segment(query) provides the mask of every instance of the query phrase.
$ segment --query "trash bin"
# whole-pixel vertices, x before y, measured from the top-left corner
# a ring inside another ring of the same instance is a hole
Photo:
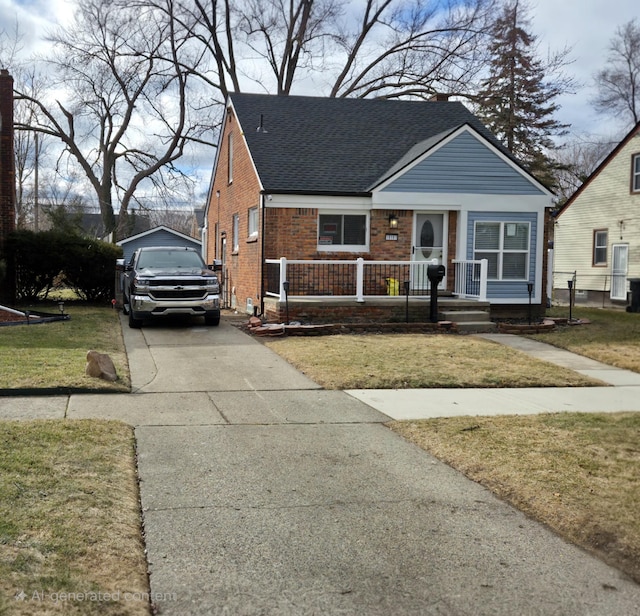
[[[640,278],[632,278],[629,279],[631,295],[631,303],[626,309],[627,312],[632,312],[636,313],[640,312]]]
[[[387,295],[392,296],[399,296],[399,281],[394,278],[386,278],[387,290]]]

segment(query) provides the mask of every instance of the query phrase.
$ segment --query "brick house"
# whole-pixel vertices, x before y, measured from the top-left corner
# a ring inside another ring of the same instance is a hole
[[[447,273],[438,286],[443,301],[466,300],[487,306],[493,315],[523,313],[531,302],[538,312],[544,309],[545,220],[553,195],[517,162],[470,111],[459,102],[346,99],[237,93],[228,98],[205,210],[203,249],[206,260],[221,259],[225,274],[225,295],[228,306],[282,320],[286,304],[290,319],[321,321],[396,320],[408,304],[423,310],[433,282],[428,276],[430,264],[443,264]]]
[[[556,217],[554,236],[554,298],[568,301],[568,280],[574,280],[575,303],[593,303],[599,306],[626,306],[628,299],[629,279],[640,278],[640,220],[637,215],[640,210],[640,122],[619,143],[563,206]]]
[[[15,228],[15,171],[13,125],[13,79],[6,69],[0,69],[0,76],[0,256],[3,252],[6,238]],[[0,271],[0,300],[7,303],[12,303],[15,299],[15,287],[11,282],[10,264],[6,263]]]

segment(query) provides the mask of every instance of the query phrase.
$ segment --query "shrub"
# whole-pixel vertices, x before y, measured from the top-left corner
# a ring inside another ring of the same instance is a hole
[[[47,297],[56,280],[63,279],[83,300],[98,301],[109,299],[113,296],[115,269],[115,262],[122,254],[122,248],[105,242],[80,236],[74,233],[55,231],[36,232],[21,230],[11,233],[7,242],[7,253],[13,256],[16,267],[16,297],[23,301],[33,301],[40,297]]]
[[[122,257],[122,249],[118,246],[105,242],[76,237],[67,247],[65,264],[63,269],[67,285],[75,291],[80,298],[90,301],[106,301],[113,298],[115,285],[115,263],[117,259]]]

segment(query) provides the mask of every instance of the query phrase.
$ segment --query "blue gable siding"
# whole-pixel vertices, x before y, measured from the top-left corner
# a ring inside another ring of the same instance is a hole
[[[163,229],[159,229],[128,241],[124,240],[121,244],[125,263],[128,263],[135,250],[142,247],[164,246],[179,247],[187,246],[200,250],[201,244],[197,239],[186,239]]]
[[[467,223],[467,259],[473,259],[474,234],[475,222],[530,222],[529,268],[529,281],[535,282],[536,252],[538,232],[537,223],[537,217],[536,213],[476,212],[469,212]],[[528,299],[527,281],[489,281],[487,287],[487,295],[489,300],[498,298],[517,299]]]
[[[480,140],[468,132],[463,132],[384,188],[382,192],[415,192],[538,195],[545,194],[534,183],[524,176],[493,152]]]

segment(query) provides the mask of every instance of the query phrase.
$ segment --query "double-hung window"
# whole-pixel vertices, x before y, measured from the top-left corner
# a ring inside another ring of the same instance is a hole
[[[529,276],[528,263],[529,265],[530,223],[526,222],[483,222],[477,221],[475,225],[474,242],[474,260],[487,259],[488,263],[488,280],[528,280]]]
[[[258,222],[259,218],[258,213],[258,207],[253,207],[248,210],[248,238],[255,238],[258,234]]]
[[[631,188],[632,192],[640,192],[640,153],[632,155],[632,160],[631,183]]]
[[[607,266],[607,254],[608,234],[608,230],[595,230],[593,234],[593,266]]]
[[[318,251],[347,251],[356,252],[368,250],[368,229],[369,219],[367,213],[320,213],[318,220]]]

